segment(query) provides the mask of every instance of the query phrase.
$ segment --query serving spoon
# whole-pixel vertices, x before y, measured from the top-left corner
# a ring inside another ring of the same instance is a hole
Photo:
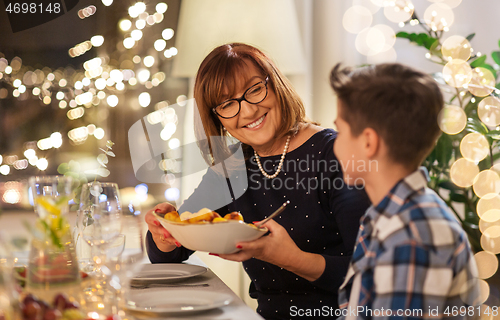
[[[288,199],[287,201],[268,217],[254,225],[258,228],[260,228],[271,219],[273,218],[282,212],[290,202]]]

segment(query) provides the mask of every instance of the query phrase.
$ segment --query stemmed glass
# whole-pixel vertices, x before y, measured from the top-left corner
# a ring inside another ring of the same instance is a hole
[[[100,310],[104,312],[113,312],[114,305],[116,304],[114,300],[116,296],[113,291],[109,286],[111,275],[103,268],[108,261],[107,256],[109,252],[116,252],[115,245],[120,242],[122,226],[122,210],[118,186],[116,183],[106,183],[95,181],[82,185],[77,221],[80,240],[85,241],[90,247],[90,251],[92,259],[95,264],[91,273],[93,284],[84,290],[84,294],[89,303],[89,308],[92,308],[91,304],[97,304],[96,310],[101,309],[99,305],[105,306],[108,310]]]
[[[92,249],[93,259],[97,266],[97,270],[102,265],[105,253],[106,247],[111,243],[121,234],[122,224],[122,211],[118,187],[116,183],[103,183],[94,181],[83,185],[80,200],[80,205],[77,222],[81,238],[89,244]]]
[[[125,241],[123,252],[119,255],[113,254],[113,257],[110,257],[111,250],[108,250],[108,262],[104,268],[108,269],[111,275],[110,285],[116,290],[119,303],[123,307],[126,302],[130,286],[130,282],[133,276],[141,267],[141,263],[144,263],[145,255],[144,235],[147,227],[144,222],[144,218],[141,213],[140,204],[132,201],[127,205],[123,207],[122,216],[122,232]]]

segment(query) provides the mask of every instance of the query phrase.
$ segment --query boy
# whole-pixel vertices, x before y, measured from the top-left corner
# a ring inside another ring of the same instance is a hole
[[[425,170],[418,170],[419,166],[432,149],[440,133],[437,121],[438,114],[443,106],[443,97],[437,84],[429,75],[399,64],[383,64],[364,68],[354,71],[336,65],[331,73],[330,83],[338,98],[338,115],[335,123],[339,132],[334,145],[334,151],[344,170],[344,179],[349,185],[362,182],[373,205],[368,210],[362,219],[354,252],[345,281],[340,288],[339,297],[340,313],[348,319],[360,318],[364,319],[393,317],[422,319],[431,318],[464,317],[458,310],[471,310],[469,316],[478,315],[477,308],[472,307],[480,302],[475,261],[466,234],[446,205],[435,192],[426,187],[427,182]]]

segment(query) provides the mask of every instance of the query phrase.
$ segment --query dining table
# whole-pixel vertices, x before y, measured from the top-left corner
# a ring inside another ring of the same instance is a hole
[[[182,273],[183,264],[186,269],[192,269],[192,266],[198,266],[207,270],[195,276],[179,279],[151,281],[147,280],[143,282],[134,280],[132,282],[130,297],[138,295],[166,296],[175,297],[177,293],[184,295],[191,293],[193,296],[200,295],[204,298],[207,297],[213,297],[214,303],[225,304],[221,306],[200,311],[190,310],[179,312],[163,313],[130,311],[130,314],[137,319],[158,319],[162,318],[175,319],[197,319],[201,320],[210,319],[231,319],[260,320],[264,319],[242,301],[213,271],[206,267],[202,260],[193,254],[191,257],[182,264],[162,264],[148,265],[158,270],[161,275],[161,269],[172,270],[172,265]],[[146,284],[144,288],[139,285],[142,283]],[[147,269],[148,263],[143,266]],[[150,288],[147,284],[153,285]]]
[[[142,261],[142,265],[137,277],[132,279],[129,294],[129,300],[134,304],[134,300],[141,301],[146,304],[146,308],[142,308],[138,302],[136,308],[129,307],[129,301],[125,310],[128,319],[198,319],[203,320],[207,319],[222,320],[234,319],[257,320],[263,319],[224,283],[200,258],[194,254],[181,264],[151,264],[146,256]],[[24,221],[33,221],[34,213],[30,212],[4,212],[0,216],[1,231],[3,231],[3,237],[19,240],[27,237],[26,241],[30,241],[30,236],[22,226]],[[18,265],[26,265],[29,252],[29,246],[25,241],[23,249],[12,251]],[[146,277],[140,278],[141,271],[154,268],[155,278]],[[156,310],[154,304],[167,305]],[[190,307],[188,297],[192,297],[194,304]],[[181,276],[171,276],[177,273]]]

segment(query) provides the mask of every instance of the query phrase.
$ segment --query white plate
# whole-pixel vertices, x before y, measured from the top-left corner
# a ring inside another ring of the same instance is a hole
[[[162,264],[148,264],[144,265],[140,271],[131,279],[137,281],[150,281],[167,280],[180,279],[192,277],[205,273],[207,270],[207,268],[200,266],[187,264],[177,263],[166,263]]]
[[[133,291],[127,303],[127,308],[132,311],[156,313],[168,313],[191,312],[209,310],[227,305],[233,300],[232,295],[210,291],[180,290],[174,290],[172,291],[163,291],[159,294],[158,291]]]

